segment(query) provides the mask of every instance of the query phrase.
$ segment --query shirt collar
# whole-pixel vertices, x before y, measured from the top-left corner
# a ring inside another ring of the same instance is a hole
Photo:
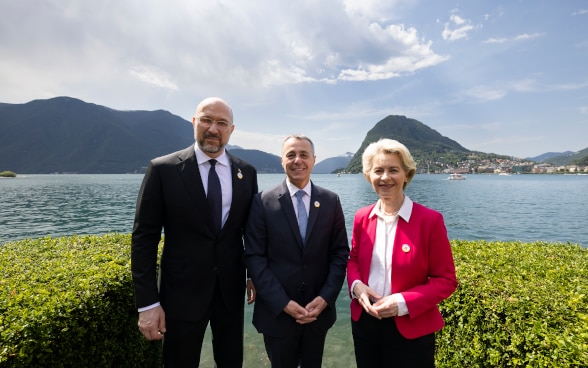
[[[406,194],[402,205],[398,212],[398,217],[402,218],[407,222],[409,222],[412,212],[413,202]],[[368,217],[371,218],[374,216],[379,216],[377,217],[383,218],[383,214],[379,211],[381,201],[378,200],[370,213]]]
[[[198,163],[198,165],[202,165],[204,163],[208,162],[211,158],[196,145],[195,146],[195,151],[196,159]],[[226,152],[226,150],[223,150],[222,154],[219,156],[215,158],[219,164],[223,165],[224,166],[228,166],[230,165],[229,158]]]
[[[286,183],[291,197],[295,195],[299,190],[303,190],[310,198],[311,188],[311,181],[309,180],[307,184],[304,188],[299,188],[294,185],[293,185],[287,178]]]

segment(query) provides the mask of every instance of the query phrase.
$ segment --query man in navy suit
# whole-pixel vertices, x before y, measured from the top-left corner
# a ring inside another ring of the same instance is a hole
[[[308,137],[293,134],[285,139],[282,149],[282,164],[287,177],[281,185],[258,194],[254,197],[245,234],[245,262],[257,291],[253,317],[253,323],[259,332],[263,334],[267,354],[273,368],[320,368],[327,331],[336,321],[336,300],[341,290],[345,275],[349,249],[344,217],[338,195],[311,182],[310,177],[315,161],[314,145]]]
[[[254,167],[225,151],[225,147],[234,128],[232,110],[226,102],[218,98],[207,98],[200,103],[192,120],[196,144],[185,149],[150,161],[138,197],[132,237],[132,272],[139,318],[138,324],[141,332],[149,340],[163,340],[163,359],[165,367],[195,367],[199,365],[202,342],[209,321],[213,337],[213,353],[217,367],[242,367],[243,355],[243,328],[246,273],[243,261],[243,234],[253,195],[258,192],[257,175]],[[158,249],[163,228],[164,242],[158,275]],[[247,294],[251,303],[255,298],[249,281]],[[217,202],[208,202],[215,197]]]

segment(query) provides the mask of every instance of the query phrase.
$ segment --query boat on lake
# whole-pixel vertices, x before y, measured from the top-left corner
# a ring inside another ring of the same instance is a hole
[[[466,177],[464,175],[457,173],[451,173],[447,179],[448,180],[466,180]]]

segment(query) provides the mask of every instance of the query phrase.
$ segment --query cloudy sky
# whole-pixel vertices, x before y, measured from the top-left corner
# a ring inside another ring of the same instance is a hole
[[[167,110],[189,121],[199,100],[209,96],[223,97],[234,108],[236,129],[229,143],[279,154],[283,137],[292,133],[305,133],[315,141],[318,160],[357,150],[369,129],[389,114],[405,115],[420,121],[471,150],[523,157],[535,156],[547,152],[576,151],[588,147],[588,1],[578,0],[555,1],[549,0],[457,1],[435,0],[123,0],[0,0],[0,102],[17,103],[66,95],[119,110]]]

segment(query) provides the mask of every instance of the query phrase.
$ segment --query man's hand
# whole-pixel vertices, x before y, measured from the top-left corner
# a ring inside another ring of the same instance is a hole
[[[247,302],[248,304],[252,304],[255,301],[256,297],[256,290],[252,280],[251,279],[247,279],[246,287],[247,293]]]
[[[308,317],[309,312],[304,308],[301,306],[296,302],[292,300],[290,300],[287,305],[283,310],[286,313],[296,320],[298,322]]]
[[[138,323],[139,329],[144,336],[145,336],[147,340],[161,340],[166,330],[165,325],[165,314],[161,306],[156,307],[139,313],[139,318]]]
[[[322,297],[318,296],[310,302],[305,308],[309,312],[306,318],[297,319],[297,322],[301,324],[306,324],[315,321],[322,312],[327,306],[327,303]]]

